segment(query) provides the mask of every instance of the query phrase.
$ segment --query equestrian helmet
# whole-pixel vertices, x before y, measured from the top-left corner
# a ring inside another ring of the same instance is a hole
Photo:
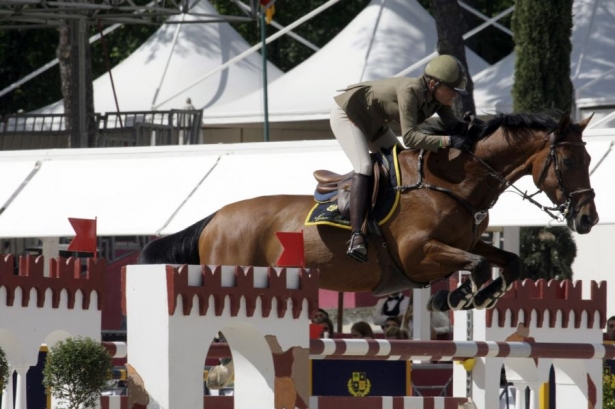
[[[423,74],[448,86],[453,89],[458,93],[463,95],[467,94],[466,88],[467,80],[465,69],[458,59],[450,55],[441,55],[431,60],[426,66]]]

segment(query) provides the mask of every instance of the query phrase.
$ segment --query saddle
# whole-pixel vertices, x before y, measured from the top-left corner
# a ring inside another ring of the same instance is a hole
[[[337,201],[338,207],[340,212],[344,218],[349,218],[349,205],[350,191],[354,172],[350,172],[346,174],[342,175],[326,170],[316,170],[313,174],[318,183],[316,189],[316,195],[320,195],[327,198],[328,201]],[[370,208],[374,209],[381,195],[379,190],[386,190],[390,185],[390,173],[389,166],[382,160],[373,160],[373,167],[372,187],[371,204]]]
[[[399,171],[396,160],[397,148],[389,152],[382,152],[372,155],[373,170],[371,206],[367,216],[367,233],[376,250],[381,276],[379,283],[371,292],[376,296],[381,296],[411,288],[422,288],[429,284],[416,282],[406,277],[394,260],[379,226],[387,220],[396,208],[399,198],[399,192],[396,188],[399,180]],[[349,219],[349,199],[353,172],[342,175],[326,170],[319,170],[313,173],[318,182],[315,193],[316,205],[306,220],[306,224],[319,224],[324,221],[324,224],[339,226],[348,226],[348,224],[343,224],[334,217],[325,219],[313,216],[314,214],[333,208],[340,214],[340,218]]]

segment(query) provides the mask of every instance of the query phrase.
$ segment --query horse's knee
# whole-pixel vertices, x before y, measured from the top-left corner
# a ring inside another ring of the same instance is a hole
[[[522,270],[522,265],[521,260],[519,256],[513,253],[509,253],[507,257],[505,266],[502,272],[503,277],[508,285],[520,278]]]
[[[491,279],[491,267],[487,259],[479,255],[471,270],[471,278],[478,288]]]

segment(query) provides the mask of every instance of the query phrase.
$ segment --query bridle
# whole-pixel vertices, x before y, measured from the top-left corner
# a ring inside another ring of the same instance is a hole
[[[579,142],[559,141],[555,131],[549,132],[549,139],[551,140],[550,149],[542,170],[538,179],[538,185],[542,182],[551,163],[553,163],[555,172],[557,179],[559,188],[566,199],[564,203],[550,207],[544,206],[532,198],[542,192],[542,188],[532,194],[528,194],[507,181],[501,176],[489,165],[469,150],[468,151],[475,159],[490,171],[490,175],[496,179],[506,188],[511,187],[516,190],[523,200],[527,200],[556,220],[561,222],[577,213],[579,208],[596,196],[593,188],[585,188],[576,190],[571,192],[565,187],[558,159],[557,148],[564,146],[585,146],[587,142]],[[570,212],[572,204],[572,197],[588,193],[585,199],[577,203],[572,213]],[[561,214],[560,216],[553,214],[558,210]]]
[[[559,163],[558,164],[557,148],[561,146],[576,146],[581,147],[586,145],[586,142],[575,142],[563,141],[557,142],[557,138],[554,132],[551,132],[549,136],[551,140],[550,150],[542,170],[539,177],[538,182],[540,184],[545,176],[550,163],[554,163],[554,168],[560,190],[566,198],[565,203],[549,209],[559,211],[565,219],[572,216],[577,213],[579,208],[587,202],[595,197],[595,193],[593,188],[578,189],[572,192],[567,189],[564,184]],[[587,193],[588,193],[585,199],[577,203],[572,213],[570,213],[573,196],[581,195]]]

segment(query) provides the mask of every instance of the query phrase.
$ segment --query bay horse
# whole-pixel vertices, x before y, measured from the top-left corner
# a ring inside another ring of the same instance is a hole
[[[453,291],[441,291],[430,298],[428,309],[442,311],[453,309],[490,308],[521,274],[521,264],[518,256],[485,243],[480,237],[489,225],[488,211],[495,203],[502,192],[522,176],[531,175],[537,188],[543,191],[561,212],[571,230],[581,234],[587,234],[599,220],[589,176],[590,157],[582,139],[582,133],[591,118],[574,123],[566,112],[559,121],[546,114],[498,114],[483,124],[471,150],[466,150],[454,157],[453,150],[443,149],[437,152],[401,151],[399,157],[401,199],[391,217],[380,227],[393,261],[411,283],[426,286],[459,270],[470,271],[469,278]],[[373,291],[379,284],[381,273],[375,246],[369,247],[369,262],[360,264],[346,256],[348,230],[325,225],[304,226],[306,216],[315,203],[312,196],[278,195],[258,197],[230,204],[182,231],[152,241],[141,251],[140,262],[146,264],[192,264],[274,266],[283,250],[275,232],[297,232],[304,230],[305,267],[319,270],[321,288],[343,292]],[[491,265],[500,267],[500,276],[491,282]]]

